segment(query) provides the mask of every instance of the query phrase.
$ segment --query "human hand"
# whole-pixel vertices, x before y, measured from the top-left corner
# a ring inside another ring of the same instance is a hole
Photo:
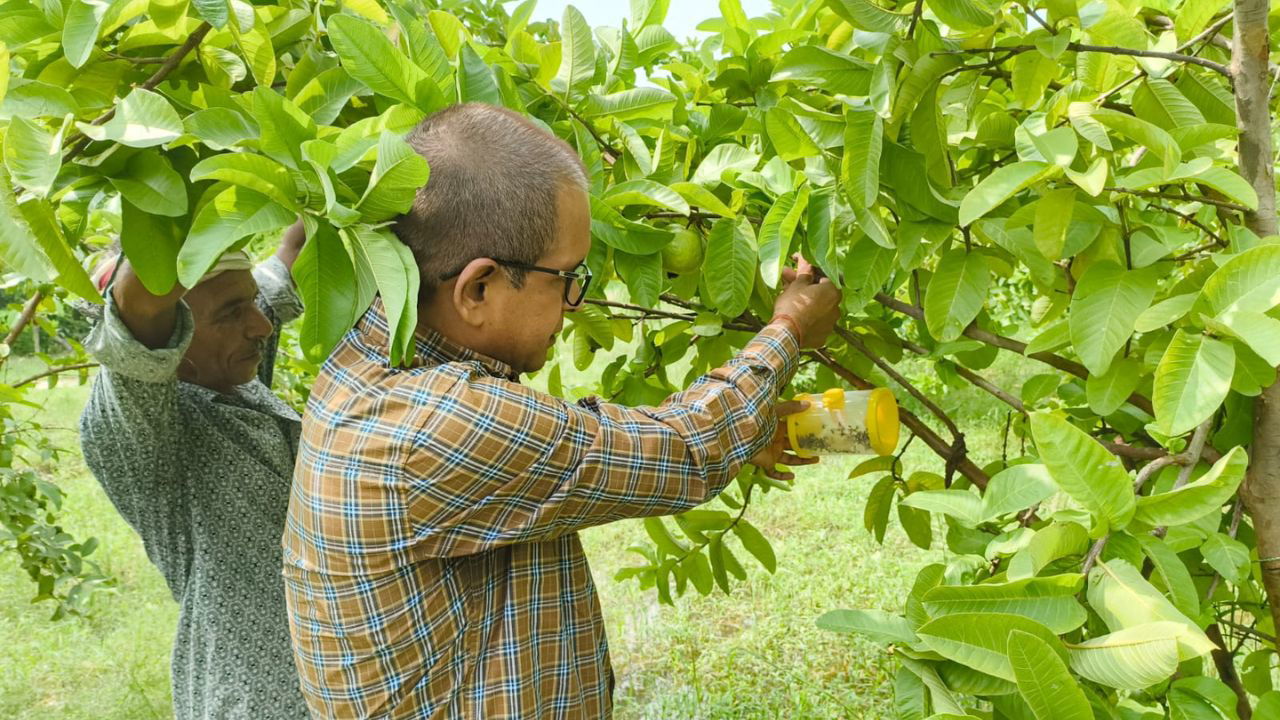
[[[783,268],[783,278],[788,284],[775,302],[772,322],[787,322],[796,333],[801,348],[821,347],[834,328],[839,316],[839,304],[841,297],[839,290],[812,265],[797,255],[797,268]]]
[[[749,460],[750,464],[760,467],[766,476],[779,480],[790,480],[794,478],[794,473],[778,469],[777,465],[794,466],[810,465],[820,461],[817,457],[801,457],[788,451],[788,443],[784,418],[789,415],[801,412],[809,406],[808,402],[792,400],[778,403],[773,409],[779,420],[775,433],[769,444],[758,452]]]

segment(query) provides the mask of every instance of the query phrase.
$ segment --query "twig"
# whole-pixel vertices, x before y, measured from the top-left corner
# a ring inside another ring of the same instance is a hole
[[[66,372],[91,368],[98,367],[99,363],[93,362],[85,363],[56,367],[26,378],[12,385],[15,388],[22,387],[43,378]]]
[[[1184,455],[1188,460],[1181,470],[1173,488],[1175,490],[1185,486],[1189,480],[1192,472],[1206,445],[1209,433],[1213,426],[1214,418],[1211,414],[1196,430]]]
[[[7,346],[12,346],[21,333],[34,317],[37,307],[44,296],[41,291],[37,291],[28,299],[15,323],[4,338],[3,343]],[[0,356],[0,365],[3,365],[7,359],[8,355]]]
[[[835,333],[853,347],[868,358],[887,375],[905,389],[945,426],[955,440],[964,435],[953,420],[937,404],[897,371],[893,366],[871,351],[865,343],[854,333],[844,328],[836,327]]]
[[[1000,400],[1024,415],[1028,412],[1021,400],[976,373],[961,365],[955,364],[954,369],[962,378]],[[909,341],[903,341],[903,347],[912,353],[923,356],[928,355],[928,351],[923,347]],[[1009,422],[1006,422],[1006,446]]]
[[[591,305],[640,313],[647,317],[656,317],[691,322],[697,320],[693,316],[607,300],[590,298],[585,301]],[[762,329],[763,325],[728,322],[721,325],[724,329],[745,332],[757,332]]]
[[[1229,12],[1226,15],[1211,25],[1202,32],[1176,48],[1175,52],[1181,52],[1186,50],[1203,41],[1211,39],[1219,33],[1233,18],[1233,13]]]
[[[1243,205],[1204,196],[1196,196],[1185,193],[1177,194],[1152,191],[1136,190],[1114,186],[1104,186],[1105,191],[1122,193],[1151,198],[1157,198],[1187,202],[1197,202],[1211,205],[1243,213],[1250,211]]]
[[[107,52],[106,55],[112,59],[126,61],[131,63],[140,65],[147,64],[162,64],[166,61],[166,57],[132,57],[111,52]]]
[[[154,74],[147,79],[139,88],[146,90],[152,90],[167,78],[180,64],[189,53],[196,48],[212,28],[207,22],[202,22],[200,26],[193,32],[181,46],[168,56]],[[90,141],[88,137],[82,135],[69,149],[64,158],[64,162],[73,158],[83,151]],[[102,125],[114,117],[116,111],[114,107],[89,123],[93,125]]]
[[[1076,52],[1093,52],[1109,54],[1162,59],[1198,65],[1214,71],[1229,79],[1233,77],[1230,70],[1227,66],[1195,56],[1183,54],[1157,51],[1137,50],[1115,46],[1094,45],[1071,42],[1067,45],[1068,50]],[[1013,55],[1036,50],[1035,45],[1019,45],[984,48],[966,48],[933,52],[934,55],[1000,53],[1007,52]]]
[[[1164,455],[1153,460],[1143,467],[1139,472],[1134,484],[1134,490],[1135,494],[1139,493],[1149,479],[1164,468],[1172,465],[1181,463],[1183,458],[1179,455]]]
[[[1089,551],[1085,558],[1082,568],[1082,575],[1088,576],[1105,548],[1110,536],[1108,533],[1096,541]]]
[[[909,25],[906,35],[908,39],[912,38],[922,15],[924,0],[916,0]]]

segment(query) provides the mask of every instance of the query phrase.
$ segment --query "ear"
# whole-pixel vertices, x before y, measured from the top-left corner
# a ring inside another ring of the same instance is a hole
[[[488,305],[492,295],[491,288],[500,277],[499,268],[495,262],[486,258],[477,258],[466,265],[454,282],[451,299],[456,312],[461,319],[468,324],[477,327],[483,325]]]

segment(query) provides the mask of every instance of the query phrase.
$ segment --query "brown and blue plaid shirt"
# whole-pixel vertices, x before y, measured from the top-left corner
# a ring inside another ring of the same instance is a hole
[[[317,378],[306,414],[284,538],[284,573],[295,654],[304,693],[314,716],[324,718],[596,718],[610,716],[613,678],[599,602],[576,530],[624,518],[674,513],[702,503],[718,493],[773,433],[776,421],[771,407],[794,370],[799,348],[791,330],[769,325],[738,356],[657,407],[630,408],[589,399],[573,405],[515,382],[510,368],[429,333],[420,333],[413,368],[388,367],[386,318],[377,303],[335,350]]]

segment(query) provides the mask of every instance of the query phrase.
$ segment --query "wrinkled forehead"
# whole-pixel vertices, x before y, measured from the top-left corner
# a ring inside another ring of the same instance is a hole
[[[253,302],[258,292],[258,286],[250,270],[228,270],[198,284],[187,293],[186,298],[193,310],[202,310],[206,312],[216,312],[228,306],[244,302]]]

